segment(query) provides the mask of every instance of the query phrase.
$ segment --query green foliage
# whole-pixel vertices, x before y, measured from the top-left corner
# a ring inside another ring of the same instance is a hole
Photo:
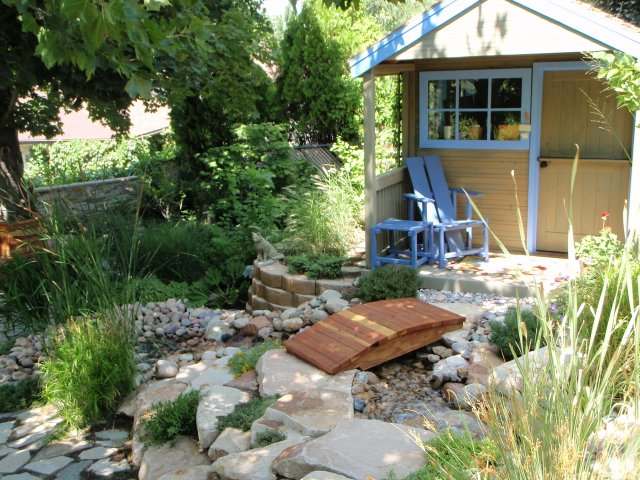
[[[278,431],[264,431],[266,432],[261,432],[256,435],[256,439],[255,443],[254,448],[263,448],[275,443],[283,441],[286,439],[286,435]]]
[[[270,350],[282,348],[281,347],[280,341],[268,340],[254,346],[247,350],[238,352],[230,359],[228,365],[231,371],[235,376],[239,376],[247,372],[254,370],[258,361],[263,354]]]
[[[599,52],[592,54],[592,61],[596,70],[596,77],[606,82],[612,92],[616,95],[619,106],[625,108],[633,114],[640,109],[640,72],[640,61],[628,55],[618,52],[613,53],[609,52]]]
[[[300,143],[331,143],[339,136],[352,141],[358,137],[357,112],[360,104],[358,83],[349,78],[346,61],[349,52],[339,41],[335,40],[323,31],[318,15],[321,8],[319,2],[309,1],[304,3],[300,13],[289,18],[283,40],[280,46],[281,55],[280,74],[277,80],[278,97],[284,112],[284,116],[292,121],[294,133]],[[333,30],[336,34],[341,30]]]
[[[165,283],[160,280],[154,275],[149,275],[142,278],[133,278],[128,285],[133,297],[138,301],[142,303],[157,302],[161,302],[171,298],[186,300],[187,304],[192,307],[201,307],[208,303],[210,298],[210,292],[204,281],[195,282],[191,284],[184,282],[173,282]]]
[[[197,195],[199,204],[203,206],[212,222],[230,228],[239,228],[249,236],[249,229],[257,229],[267,236],[278,226],[282,226],[287,215],[290,202],[287,200],[295,189],[303,189],[310,185],[310,166],[305,162],[297,161],[288,142],[286,131],[283,126],[267,124],[241,126],[235,132],[236,137],[234,143],[224,147],[212,148],[199,158],[206,167],[200,175],[201,181]]]
[[[613,258],[619,257],[623,253],[624,245],[618,240],[617,235],[610,230],[605,228],[597,235],[589,235],[584,237],[581,241],[576,244],[576,256],[595,269],[600,269],[607,266]]]
[[[316,279],[320,278],[331,279],[342,277],[342,267],[346,261],[346,257],[327,255],[295,255],[287,258],[288,269],[290,273],[305,273],[309,278]]]
[[[142,437],[145,442],[152,444],[161,444],[173,441],[177,436],[185,435],[197,438],[197,433],[196,414],[200,396],[198,391],[192,390],[185,393],[180,394],[175,400],[171,401],[161,402],[155,405],[151,411],[149,416],[143,420],[142,427]]]
[[[415,297],[419,284],[418,274],[416,270],[406,266],[385,265],[361,277],[358,286],[358,291],[357,296],[366,302],[381,300],[411,297]]]
[[[490,336],[490,341],[497,346],[502,355],[507,359],[512,359],[514,356],[518,357],[532,350],[540,339],[540,321],[533,311],[524,309],[520,310],[513,308],[509,308],[506,314],[504,322],[498,321],[494,321],[490,322],[491,335]]]
[[[640,5],[638,0],[587,0],[595,6],[636,25],[640,25]]]
[[[124,140],[77,140],[36,145],[32,148],[29,160],[25,169],[25,179],[35,186],[42,186],[57,185],[126,176],[136,173],[138,166],[150,156],[150,147],[147,139],[126,139]]]
[[[490,477],[500,456],[500,451],[492,441],[487,439],[476,439],[469,433],[460,434],[447,430],[423,446],[427,459],[427,465],[415,473],[408,476],[403,480],[470,480]]]
[[[223,417],[219,417],[218,422],[218,430],[222,431],[227,428],[236,428],[245,431],[249,431],[253,422],[263,416],[267,408],[274,404],[277,400],[277,397],[265,397],[263,398],[255,398],[246,403],[240,404],[235,407],[233,412]]]
[[[39,377],[31,377],[17,382],[7,383],[0,385],[0,412],[10,412],[25,409],[30,407],[35,403],[41,400],[41,393],[42,387]]]
[[[48,349],[48,357],[43,366],[44,384],[43,395],[46,401],[54,403],[68,426],[81,427],[95,423],[114,413],[123,398],[133,390],[136,367],[134,356],[135,333],[133,327],[133,320],[123,308],[113,307],[110,311],[106,311],[101,315],[71,319],[62,327],[52,339]]]
[[[291,212],[287,224],[287,230],[288,238],[286,244],[287,249],[293,252],[317,255],[321,254],[337,256],[345,256],[357,241],[358,235],[361,230],[363,211],[363,191],[360,184],[354,177],[351,170],[344,168],[321,175],[317,180],[315,189],[302,192],[292,200]]]

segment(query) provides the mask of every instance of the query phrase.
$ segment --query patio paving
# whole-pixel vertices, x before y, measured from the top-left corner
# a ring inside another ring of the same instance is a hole
[[[467,257],[457,262],[449,262],[447,269],[440,269],[435,265],[423,266],[418,270],[422,288],[459,292],[480,293],[489,293],[509,297],[523,297],[535,295],[536,286],[541,287],[545,292],[549,292],[570,278],[571,272],[577,271],[566,258],[555,256],[544,256],[508,255],[491,253],[488,263],[476,257]]]

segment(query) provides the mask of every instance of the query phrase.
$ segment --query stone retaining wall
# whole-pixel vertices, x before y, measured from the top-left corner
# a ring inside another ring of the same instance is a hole
[[[311,279],[304,275],[288,273],[287,266],[279,262],[261,262],[255,261],[252,283],[249,292],[249,301],[247,305],[247,310],[255,309],[280,310],[298,306],[327,290],[335,290],[348,297],[355,294],[354,281],[362,271],[356,268],[345,268],[345,277],[337,279]]]
[[[116,208],[125,208],[133,211],[136,207],[141,189],[141,180],[135,176],[130,176],[103,180],[75,183],[63,185],[36,188],[37,202],[37,210],[43,213],[50,212],[52,207],[64,209],[76,215],[85,216],[95,213],[108,211]]]

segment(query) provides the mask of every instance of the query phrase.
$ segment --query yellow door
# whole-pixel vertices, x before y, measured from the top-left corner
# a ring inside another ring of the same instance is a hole
[[[576,144],[580,145],[581,157],[575,183],[573,202],[573,220],[575,239],[579,240],[586,235],[598,233],[603,225],[602,216],[605,211],[609,215],[606,224],[621,237],[623,233],[623,211],[629,192],[630,165],[626,157],[631,145],[632,116],[624,110],[617,109],[614,97],[605,91],[601,83],[583,71],[573,72],[546,72],[544,80],[541,143],[539,202],[537,243],[538,250],[561,252],[567,252],[568,214],[572,165]]]

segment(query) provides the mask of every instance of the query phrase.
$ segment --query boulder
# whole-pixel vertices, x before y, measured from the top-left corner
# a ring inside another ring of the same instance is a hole
[[[226,340],[231,337],[235,333],[234,329],[221,320],[211,319],[208,324],[206,331],[205,336],[208,340],[212,340],[218,342],[222,342]]]
[[[416,441],[417,436],[422,442],[434,438],[434,434],[421,429],[413,431],[406,426],[374,420],[355,419],[340,424],[332,431],[320,437],[286,449],[274,461],[272,467],[275,472],[287,478],[298,480],[317,470],[324,470],[348,477],[363,480],[369,478],[384,479],[393,474],[398,478],[403,478],[419,469],[425,465],[425,454]]]
[[[477,383],[485,386],[489,384],[489,378],[493,370],[505,362],[488,346],[475,347],[471,352],[469,359],[469,366],[467,372],[467,379],[468,383]]]
[[[343,299],[329,299],[324,306],[325,310],[330,314],[336,313],[349,307],[349,302]]]
[[[433,305],[444,309],[465,317],[464,327],[468,328],[478,323],[483,317],[486,311],[484,307],[470,303],[455,302],[447,303],[440,303],[434,302]],[[448,342],[447,346],[451,346]]]
[[[235,388],[247,392],[252,393],[257,393],[258,389],[257,376],[255,370],[251,370],[241,375],[226,383],[225,386]]]
[[[232,412],[236,405],[250,401],[250,395],[246,392],[233,388],[222,386],[213,386],[204,390],[199,402],[196,415],[196,419],[199,442],[203,449],[207,449],[218,435],[218,417],[224,416]]]
[[[234,379],[232,374],[227,367],[216,363],[209,365],[203,362],[200,362],[195,364],[182,367],[175,378],[178,381],[189,385],[196,390],[206,386],[222,385]]]
[[[508,396],[516,391],[521,392],[523,385],[523,378],[520,369],[526,362],[527,366],[535,371],[543,368],[546,366],[548,359],[547,347],[543,347],[537,350],[532,351],[523,356],[494,368],[488,379],[489,384],[495,388],[500,393]]]
[[[226,428],[215,440],[208,450],[208,455],[211,460],[214,461],[228,454],[239,453],[251,449],[251,433],[234,428]]]
[[[335,290],[329,289],[327,289],[320,294],[318,298],[323,302],[326,302],[332,300],[342,299],[342,297],[341,293]]]
[[[316,437],[326,433],[342,422],[351,420],[354,416],[353,407],[353,399],[351,395],[336,391],[314,390],[303,392],[299,391],[282,396],[275,404],[268,408],[262,419],[282,423],[286,429],[294,430],[304,436]]]
[[[442,341],[449,347],[450,347],[454,344],[459,342],[468,341],[470,334],[470,330],[464,329],[461,329],[453,331],[444,333],[442,337]]]
[[[199,451],[197,442],[187,437],[178,437],[174,443],[168,443],[161,445],[156,445],[148,446],[143,456],[138,475],[139,480],[156,480],[166,474],[181,469],[210,464],[208,457]]]
[[[351,370],[332,376],[287,353],[283,349],[269,350],[261,357],[256,366],[260,394],[264,396],[281,395],[298,391],[306,391],[313,389],[336,391],[348,394],[351,390],[355,370]]]
[[[180,468],[161,476],[158,480],[208,480],[212,472],[212,467],[209,465],[203,465],[199,466]]]
[[[147,384],[137,395],[135,399],[134,410],[134,425],[137,425],[139,419],[149,410],[155,405],[161,402],[173,401],[182,393],[183,393],[188,386],[183,383],[178,382],[172,379],[165,379]]]
[[[434,364],[432,374],[429,378],[429,382],[433,388],[438,388],[443,384],[447,382],[460,382],[467,376],[468,362],[460,355],[453,355]]]
[[[449,357],[453,355],[453,351],[450,348],[442,346],[436,346],[432,347],[432,352],[437,355],[444,359]]]
[[[272,444],[266,447],[253,449],[240,453],[227,455],[215,461],[212,466],[213,471],[217,474],[220,480],[275,480],[276,476],[272,471],[272,464],[275,458],[279,455],[286,449],[296,444],[300,440],[286,440]]]
[[[314,324],[319,322],[329,317],[328,313],[321,309],[313,309],[309,317],[309,320]]]
[[[287,318],[283,320],[282,327],[286,332],[293,333],[298,331],[304,324],[302,318],[298,317],[290,317],[292,318]]]

